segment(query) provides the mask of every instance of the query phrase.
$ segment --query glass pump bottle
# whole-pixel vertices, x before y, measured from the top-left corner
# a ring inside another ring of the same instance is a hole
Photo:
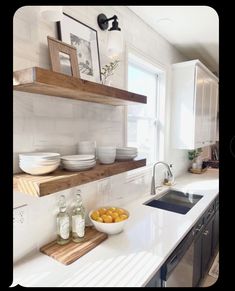
[[[66,205],[65,196],[63,195],[60,196],[59,205],[59,212],[57,215],[57,242],[58,244],[63,245],[69,242],[70,238],[70,221],[69,216],[66,210]]]
[[[73,207],[72,212],[72,240],[77,243],[80,242],[82,242],[85,238],[85,209],[82,203],[81,192],[79,189],[76,194],[76,196]]]

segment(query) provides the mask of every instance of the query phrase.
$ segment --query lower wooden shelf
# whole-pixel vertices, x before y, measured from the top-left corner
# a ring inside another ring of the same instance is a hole
[[[20,192],[34,196],[40,197],[64,190],[87,183],[108,177],[114,175],[118,174],[141,167],[146,166],[146,159],[137,157],[133,160],[123,161],[116,161],[115,163],[106,165],[100,164],[97,160],[97,163],[95,167],[89,170],[77,172],[72,172],[60,169],[57,170],[49,174],[36,176],[23,173],[18,174],[14,175],[13,180],[14,190]]]
[[[60,245],[55,241],[53,241],[40,248],[40,251],[45,254],[49,256],[63,264],[68,265],[72,263],[95,247],[99,244],[106,239],[107,239],[108,235],[104,233],[98,231],[93,227],[86,227],[85,232],[85,239],[83,242],[77,243],[71,241],[65,245]]]

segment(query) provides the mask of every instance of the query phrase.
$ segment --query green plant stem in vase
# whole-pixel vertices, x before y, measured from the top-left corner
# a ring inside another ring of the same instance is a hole
[[[117,68],[120,61],[121,60],[117,60],[110,62],[111,63],[105,65],[101,70],[102,84],[106,84],[108,78],[113,75],[116,68]]]

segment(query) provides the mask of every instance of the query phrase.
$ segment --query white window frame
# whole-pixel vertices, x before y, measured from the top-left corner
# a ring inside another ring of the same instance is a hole
[[[128,91],[128,70],[129,60],[138,66],[143,68],[148,71],[155,72],[158,76],[158,82],[157,91],[158,89],[156,104],[156,110],[157,108],[156,117],[157,127],[156,129],[157,139],[156,148],[157,146],[156,153],[156,160],[165,160],[166,154],[166,148],[165,137],[167,130],[165,125],[166,107],[166,74],[167,70],[166,66],[154,59],[148,56],[138,49],[131,44],[127,44],[126,47],[125,62],[126,66],[125,71],[125,87]],[[126,107],[124,110],[124,143],[126,146],[128,141],[127,137],[128,119],[128,110]],[[149,164],[147,168],[152,167],[152,164]],[[161,131],[161,137],[159,135]]]

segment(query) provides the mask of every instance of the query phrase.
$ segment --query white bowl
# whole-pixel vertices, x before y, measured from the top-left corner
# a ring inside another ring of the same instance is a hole
[[[92,219],[91,216],[91,215],[94,210],[91,210],[89,213],[89,217],[91,221],[95,227],[98,231],[103,232],[109,234],[117,234],[123,231],[124,227],[126,223],[129,219],[130,216],[128,211],[126,210],[125,210],[128,214],[128,218],[120,222],[108,223],[98,222]],[[107,208],[106,206],[105,208]]]
[[[55,164],[56,165],[42,166],[38,166],[30,165],[32,166],[25,165],[20,163],[19,165],[22,170],[27,173],[33,175],[41,175],[46,174],[52,172],[59,167],[59,163]]]
[[[101,164],[110,164],[114,163],[115,159],[115,156],[111,158],[106,158],[101,156],[100,158],[98,155],[98,159]]]
[[[97,154],[103,153],[104,154],[116,154],[116,148],[110,147],[99,147],[101,148],[97,148]]]
[[[33,152],[29,153],[25,153],[19,154],[19,158],[22,159],[39,159],[48,160],[55,159],[60,157],[60,154],[59,153],[43,152]]]
[[[20,160],[20,162],[19,160],[20,164],[22,164],[26,166],[32,166],[36,167],[37,166],[51,166],[57,164],[61,163],[60,162],[60,160],[48,161],[30,161]]]
[[[114,150],[116,151],[116,147],[106,146],[101,146],[97,147],[97,149],[98,151],[103,150],[105,151]]]

